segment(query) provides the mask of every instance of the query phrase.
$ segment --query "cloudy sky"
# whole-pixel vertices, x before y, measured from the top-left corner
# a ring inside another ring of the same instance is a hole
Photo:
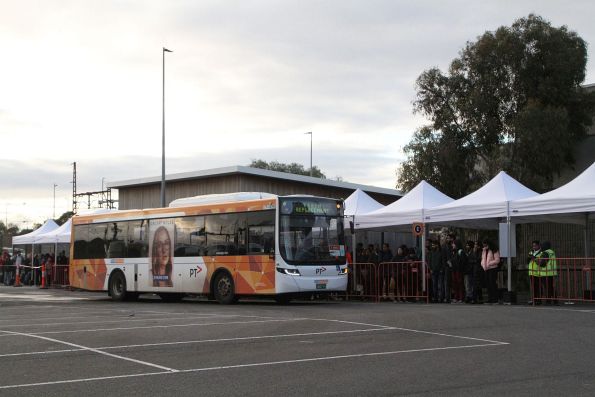
[[[222,0],[103,1],[0,0],[0,40],[3,50],[0,74],[0,218],[23,227],[54,215],[53,185],[57,183],[55,207],[56,217],[72,207],[72,162],[77,162],[78,192],[101,190],[102,182],[161,175],[162,46],[175,51],[166,55],[166,173],[173,173],[235,165],[248,165],[252,159],[309,164],[310,137],[303,133],[313,130],[314,162],[329,178],[342,177],[345,181],[394,188],[396,167],[403,158],[402,148],[424,120],[412,113],[416,79],[423,70],[436,66],[444,70],[465,44],[487,30],[494,30],[532,12],[550,20],[555,26],[566,25],[588,42],[590,56],[595,46],[595,1],[396,1]],[[595,63],[588,61],[586,83],[595,83]]]

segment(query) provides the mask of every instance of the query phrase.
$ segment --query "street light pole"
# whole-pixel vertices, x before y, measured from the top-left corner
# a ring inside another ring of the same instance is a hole
[[[54,183],[53,186],[53,218],[51,219],[55,219],[55,211],[56,193],[56,188],[58,185]]]
[[[162,172],[161,183],[160,206],[165,208],[165,52],[174,52],[163,47],[162,50]]]
[[[311,130],[310,132],[305,133],[305,134],[310,135],[311,139],[310,152],[310,174],[311,178],[313,176],[312,155],[312,138],[313,134]]]

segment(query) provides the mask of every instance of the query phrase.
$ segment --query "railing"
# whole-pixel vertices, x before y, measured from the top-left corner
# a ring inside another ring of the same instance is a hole
[[[350,277],[349,277],[347,290],[345,295],[347,299],[368,300],[378,301],[378,265],[371,263],[355,263],[349,265]]]
[[[50,286],[55,286],[64,287],[69,286],[69,265],[53,265],[49,275],[48,280],[50,280]]]
[[[402,301],[422,301],[429,302],[429,296],[428,292],[423,290],[423,267],[421,261],[411,261],[407,262],[383,262],[378,265],[378,274],[379,300]],[[426,270],[426,276],[429,274]]]
[[[537,276],[530,276],[530,291],[533,304],[548,303],[552,303],[556,304],[560,301],[569,302],[595,302],[595,258],[556,258],[557,268],[556,275],[547,275],[545,266],[541,268]]]
[[[423,290],[423,268],[421,260],[413,262],[384,262],[379,264],[369,263],[355,263],[350,265],[351,276],[349,279],[346,295],[347,299],[362,300],[370,300],[376,302],[383,300],[398,301],[429,301],[428,289]],[[427,269],[425,277],[429,276]],[[426,287],[428,285],[426,277]]]

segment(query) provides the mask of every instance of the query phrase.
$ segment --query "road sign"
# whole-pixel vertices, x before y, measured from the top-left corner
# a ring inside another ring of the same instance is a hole
[[[424,231],[424,224],[420,223],[414,223],[412,229],[412,230],[414,236],[419,236],[423,235]]]

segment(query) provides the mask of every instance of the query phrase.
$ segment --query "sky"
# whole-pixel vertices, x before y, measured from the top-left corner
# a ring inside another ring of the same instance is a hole
[[[587,41],[590,57],[595,49],[595,1],[451,0],[447,1],[351,0],[254,0],[232,1],[136,0],[107,1],[0,0],[0,40],[3,50],[0,79],[0,219],[24,228],[71,210],[72,204],[72,163],[77,163],[77,192],[97,191],[109,182],[161,175],[163,46],[174,52],[165,54],[166,174],[248,164],[254,159],[310,164],[310,136],[304,133],[312,131],[313,161],[329,178],[394,189],[397,168],[404,159],[403,148],[426,119],[413,113],[416,78],[425,70],[436,66],[444,71],[467,42],[534,12],[558,26],[565,25]],[[595,83],[595,63],[589,59],[585,83]]]

